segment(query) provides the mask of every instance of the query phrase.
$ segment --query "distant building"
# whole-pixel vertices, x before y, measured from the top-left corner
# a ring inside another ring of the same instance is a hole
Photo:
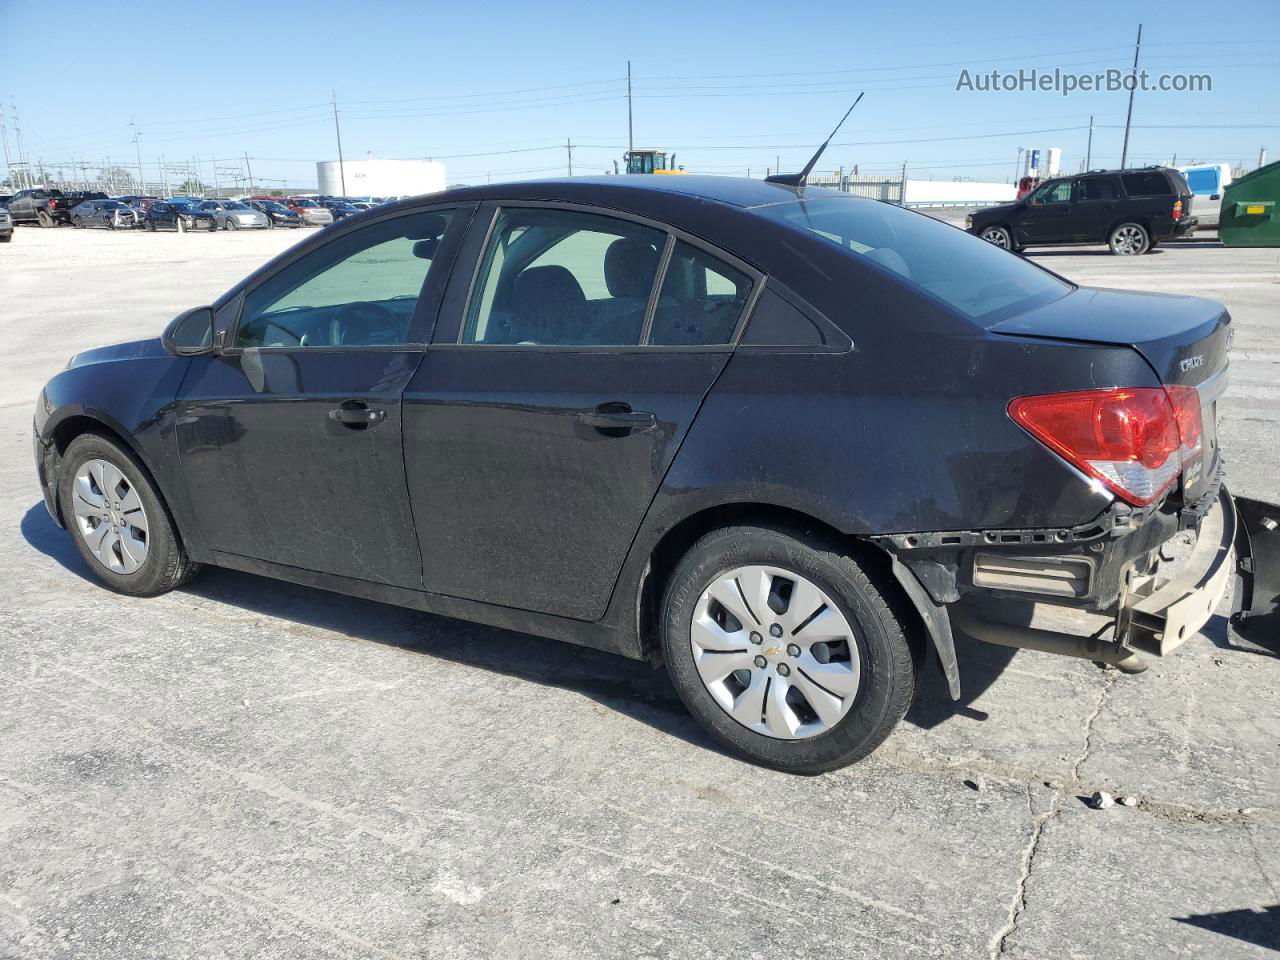
[[[394,197],[425,194],[442,191],[446,188],[445,168],[442,163],[422,160],[398,160],[369,158],[364,160],[326,161],[316,163],[319,194],[326,195],[358,197],[363,196]]]

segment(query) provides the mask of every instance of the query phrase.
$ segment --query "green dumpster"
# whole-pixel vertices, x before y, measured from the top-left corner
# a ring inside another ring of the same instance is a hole
[[[1219,228],[1219,237],[1225,245],[1259,247],[1280,246],[1280,161],[1262,167],[1232,182],[1224,191]]]

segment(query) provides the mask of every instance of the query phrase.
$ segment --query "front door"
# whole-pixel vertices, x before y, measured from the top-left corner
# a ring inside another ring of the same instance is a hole
[[[1021,244],[1070,242],[1073,236],[1072,213],[1072,182],[1068,179],[1044,184],[1028,197],[1022,210],[1015,219],[1016,242]]]
[[[426,589],[434,593],[585,620],[602,616],[632,540],[707,391],[724,368],[747,305],[760,281],[748,269],[645,223],[560,207],[502,209],[491,231],[469,301],[441,330],[405,393],[406,470],[420,535]]]
[[[248,291],[226,348],[219,355],[195,359],[181,389],[176,420],[179,454],[203,540],[213,551],[368,581],[417,588],[421,586],[420,557],[404,478],[400,395],[420,363],[462,218],[442,209],[384,219],[339,236],[292,261]]]

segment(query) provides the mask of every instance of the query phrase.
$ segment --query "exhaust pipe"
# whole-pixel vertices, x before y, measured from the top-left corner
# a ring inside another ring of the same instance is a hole
[[[1042,629],[997,623],[977,618],[957,604],[949,609],[951,623],[975,639],[991,644],[1021,649],[1026,649],[1106,663],[1128,674],[1136,674],[1147,670],[1147,662],[1134,651],[1096,637],[1080,636]]]

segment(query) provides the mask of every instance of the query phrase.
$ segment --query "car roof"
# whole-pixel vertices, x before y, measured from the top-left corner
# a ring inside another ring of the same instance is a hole
[[[414,197],[403,203],[444,202],[458,200],[563,200],[629,208],[637,211],[650,206],[666,206],[673,199],[719,203],[741,208],[748,208],[796,199],[798,193],[794,187],[753,179],[700,175],[663,174],[647,175],[625,175],[561,178],[453,188],[444,192]]]

